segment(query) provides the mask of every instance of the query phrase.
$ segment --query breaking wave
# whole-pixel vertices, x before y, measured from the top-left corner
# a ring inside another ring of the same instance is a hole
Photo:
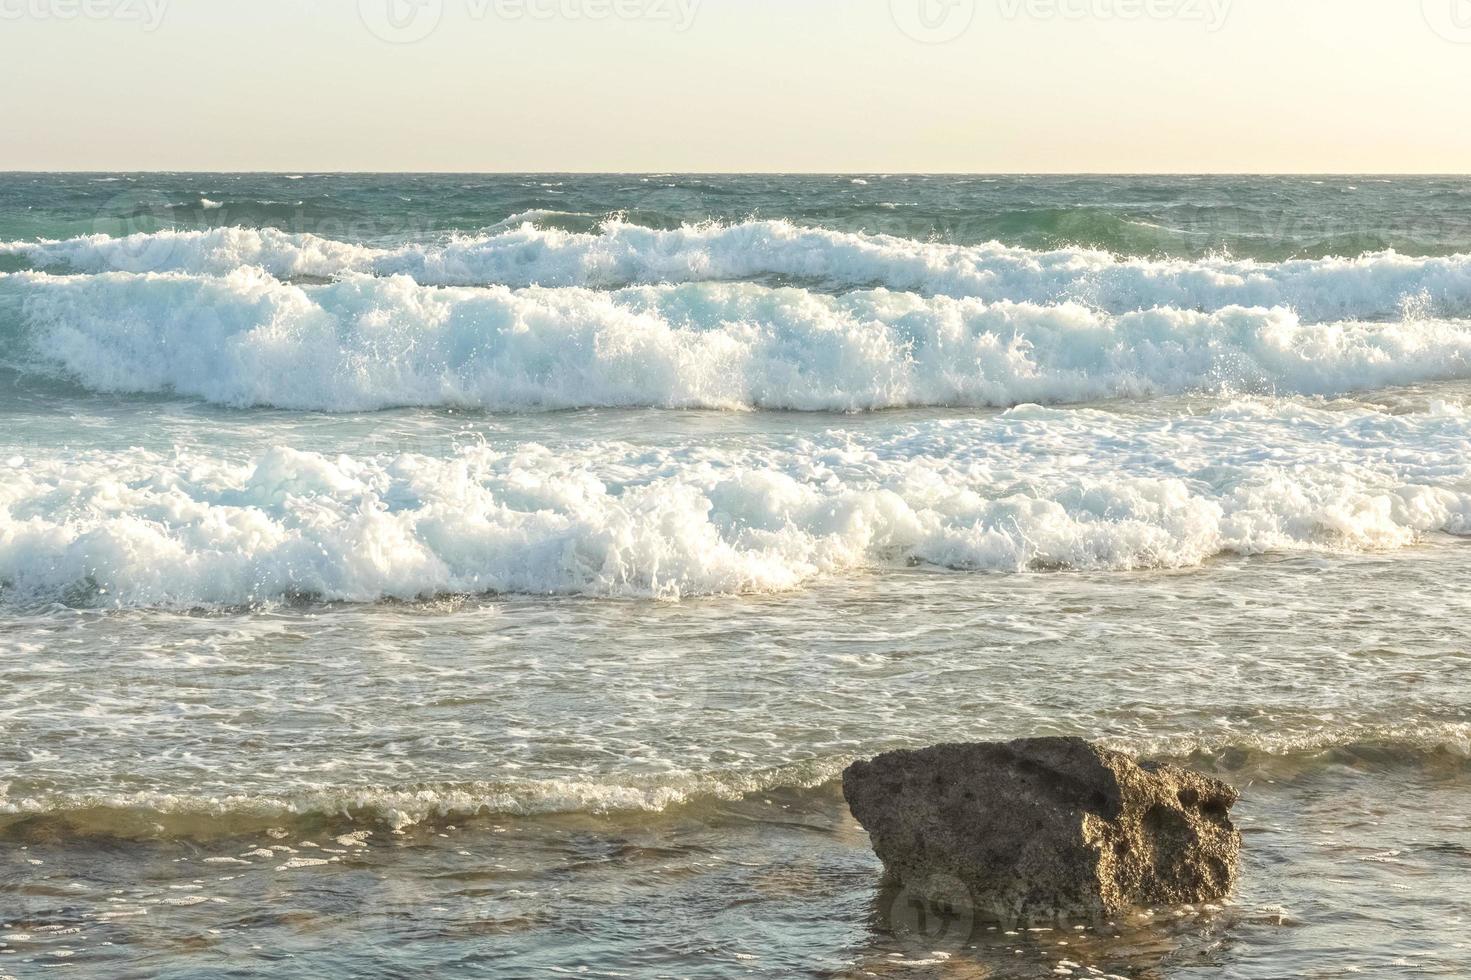
[[[220,276],[174,273],[72,275],[23,272],[0,277],[0,295],[17,305],[22,331],[8,358],[30,371],[63,372],[94,391],[176,393],[226,405],[351,412],[403,406],[465,406],[501,412],[603,406],[854,411],[909,406],[1007,406],[1030,402],[1050,404],[1200,391],[1318,395],[1471,376],[1471,320],[1424,319],[1314,323],[1288,308],[1225,307],[1209,312],[1163,307],[1113,315],[1076,301],[1053,305],[868,290],[835,296],[745,283],[697,283],[600,291],[584,288],[426,287],[403,275],[381,278],[353,273],[322,285],[292,284],[247,267]]]
[[[66,240],[0,243],[0,255],[21,259],[41,270],[86,273],[118,271],[223,275],[245,266],[259,267],[279,278],[333,278],[351,274],[406,275],[422,285],[486,285],[614,288],[644,284],[747,280],[790,283],[828,291],[878,287],[942,296],[1038,303],[1079,302],[1113,314],[1163,306],[1208,311],[1233,306],[1291,307],[1305,320],[1385,318],[1398,315],[1407,301],[1443,317],[1471,315],[1471,256],[1416,258],[1385,251],[1355,257],[1270,262],[1225,258],[1185,259],[1120,258],[1106,251],[1073,248],[1042,252],[995,243],[970,246],[811,228],[774,220],[690,226],[661,231],[612,219],[589,231],[537,227],[529,221],[484,235],[454,237],[439,243],[375,247],[265,228],[226,227],[112,237],[97,235]]]
[[[361,602],[489,593],[667,598],[791,590],[821,578],[913,563],[1008,572],[1059,569],[1121,570],[1194,566],[1223,553],[1366,551],[1408,547],[1431,533],[1471,533],[1471,423],[1463,412],[1398,416],[1250,402],[1198,416],[1140,419],[1103,412],[1025,407],[989,420],[919,423],[880,437],[850,432],[662,449],[618,443],[462,447],[450,455],[338,456],[279,448],[241,462],[200,454],[134,450],[10,459],[0,488],[0,589],[13,600],[130,607],[237,606],[305,598]]]

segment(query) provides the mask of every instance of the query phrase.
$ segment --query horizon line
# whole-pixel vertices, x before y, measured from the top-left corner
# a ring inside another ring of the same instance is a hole
[[[393,170],[309,168],[222,170],[213,169],[0,169],[0,175],[208,175],[304,176],[308,174],[325,175],[402,176],[509,176],[532,175],[581,176],[641,176],[658,175],[680,177],[723,176],[757,176],[780,177],[828,176],[1013,177],[1471,177],[1471,171],[1325,171],[1303,170],[1264,171],[1250,170],[1194,171],[1109,171],[1105,170],[1035,171],[817,170],[609,170]]]

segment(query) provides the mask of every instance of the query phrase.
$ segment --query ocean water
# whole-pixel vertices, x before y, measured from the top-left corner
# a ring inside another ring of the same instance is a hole
[[[549,977],[1459,977],[1471,972],[1471,592],[1471,178],[376,175],[0,174],[0,977]],[[1017,934],[878,889],[878,865],[834,781],[851,759],[932,742],[1072,733],[1217,773],[1243,790],[1244,880],[1230,903]]]

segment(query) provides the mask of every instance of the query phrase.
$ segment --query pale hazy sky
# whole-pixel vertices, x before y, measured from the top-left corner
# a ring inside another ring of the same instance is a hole
[[[231,0],[0,0],[0,169],[735,171],[1234,171],[1465,172],[1471,168],[1471,0]]]

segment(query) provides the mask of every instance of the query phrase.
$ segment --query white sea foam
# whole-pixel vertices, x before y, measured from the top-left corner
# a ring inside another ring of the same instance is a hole
[[[221,276],[109,273],[88,276],[17,273],[0,279],[0,295],[20,298],[32,366],[61,369],[92,389],[123,392],[174,392],[225,404],[349,412],[399,406],[472,406],[498,411],[595,406],[746,408],[850,411],[905,406],[1006,406],[1025,402],[1060,403],[1205,390],[1321,394],[1471,376],[1471,320],[1309,323],[1287,309],[1227,308],[1210,313],[1163,308],[1112,316],[1075,303],[1048,306],[875,290],[828,296],[797,289],[718,283],[597,290],[424,287],[403,276],[383,278],[355,274],[323,286],[288,284],[253,268]]]
[[[23,256],[40,268],[58,272],[174,271],[223,275],[243,266],[258,266],[279,277],[335,277],[355,272],[379,275],[406,274],[421,284],[614,287],[648,283],[784,278],[832,290],[879,286],[928,294],[1045,303],[1072,300],[1117,313],[1162,306],[1209,310],[1239,305],[1291,307],[1306,320],[1394,316],[1408,299],[1441,316],[1471,315],[1471,257],[1415,258],[1388,252],[1360,256],[1276,263],[1220,258],[1181,260],[1118,258],[1101,251],[1074,249],[1040,252],[1002,245],[958,246],[802,227],[780,220],[656,230],[612,220],[594,234],[542,229],[527,224],[481,236],[457,237],[442,243],[377,248],[267,229],[233,228],[0,244],[0,254]]]
[[[1225,552],[1391,549],[1411,545],[1426,533],[1471,531],[1471,421],[1460,415],[1352,413],[1252,402],[1197,417],[1135,419],[1104,412],[1021,408],[987,421],[922,423],[879,437],[837,431],[811,439],[752,439],[736,445],[658,449],[615,443],[467,447],[449,456],[339,457],[280,448],[248,461],[137,451],[29,458],[0,484],[0,579],[13,596],[135,606],[252,603],[300,594],[355,601],[485,592],[663,597],[788,590],[818,578],[912,562],[1013,572],[1039,568],[1120,569],[1190,566]]]

